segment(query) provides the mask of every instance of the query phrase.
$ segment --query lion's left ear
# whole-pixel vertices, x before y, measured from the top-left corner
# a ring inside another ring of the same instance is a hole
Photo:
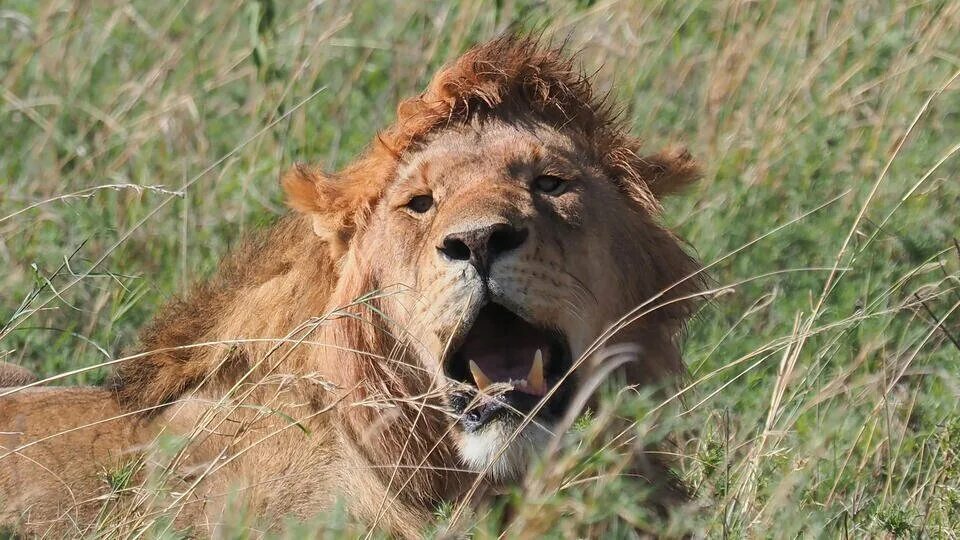
[[[632,159],[630,165],[639,178],[643,180],[655,197],[659,199],[681,191],[693,184],[701,177],[701,170],[687,149],[681,146],[667,148],[656,154]]]
[[[358,220],[367,215],[380,190],[379,184],[365,175],[351,173],[349,169],[341,175],[327,175],[316,167],[298,163],[280,179],[287,196],[287,202],[290,207],[310,217],[314,232],[329,244],[334,261],[338,259],[347,251],[349,243],[358,227]]]

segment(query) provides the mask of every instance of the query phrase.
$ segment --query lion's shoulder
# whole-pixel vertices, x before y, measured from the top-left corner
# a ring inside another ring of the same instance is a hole
[[[139,333],[139,344],[129,358],[118,366],[108,383],[128,408],[152,407],[170,402],[199,384],[217,371],[240,367],[252,347],[244,344],[244,340],[266,337],[264,333],[282,327],[291,314],[305,315],[297,304],[308,295],[315,307],[319,298],[328,295],[336,280],[331,262],[316,245],[319,240],[301,216],[292,215],[281,218],[271,226],[250,233],[223,259],[213,276],[197,284],[185,295],[172,298],[158,310],[153,318]]]

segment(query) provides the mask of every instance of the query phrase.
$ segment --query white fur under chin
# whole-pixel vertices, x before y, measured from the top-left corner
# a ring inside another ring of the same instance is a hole
[[[527,425],[521,433],[517,434],[504,451],[504,444],[517,428],[514,423],[494,420],[477,432],[463,434],[459,447],[461,456],[468,468],[479,473],[492,462],[487,472],[490,479],[499,482],[507,482],[519,480],[527,470],[530,461],[538,450],[542,450],[550,440],[551,434],[545,429],[532,423]]]

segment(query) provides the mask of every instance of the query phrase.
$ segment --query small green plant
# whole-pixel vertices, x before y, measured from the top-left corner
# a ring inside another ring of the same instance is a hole
[[[882,530],[897,538],[904,538],[910,536],[914,531],[914,519],[909,510],[904,508],[895,508],[887,507],[876,510],[875,518]]]
[[[106,468],[102,469],[101,475],[103,479],[109,486],[112,494],[117,495],[125,491],[132,486],[137,473],[142,469],[143,463],[141,458],[134,458],[120,463],[117,467]]]

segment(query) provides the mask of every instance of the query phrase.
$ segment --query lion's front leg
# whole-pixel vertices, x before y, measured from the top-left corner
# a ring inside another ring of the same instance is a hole
[[[104,507],[123,486],[117,485],[123,475],[139,458],[144,444],[150,441],[150,430],[142,428],[143,422],[122,412],[110,391],[97,388],[73,388],[41,387],[24,389],[0,388],[0,524],[21,532],[40,535],[73,536],[91,531]]]

